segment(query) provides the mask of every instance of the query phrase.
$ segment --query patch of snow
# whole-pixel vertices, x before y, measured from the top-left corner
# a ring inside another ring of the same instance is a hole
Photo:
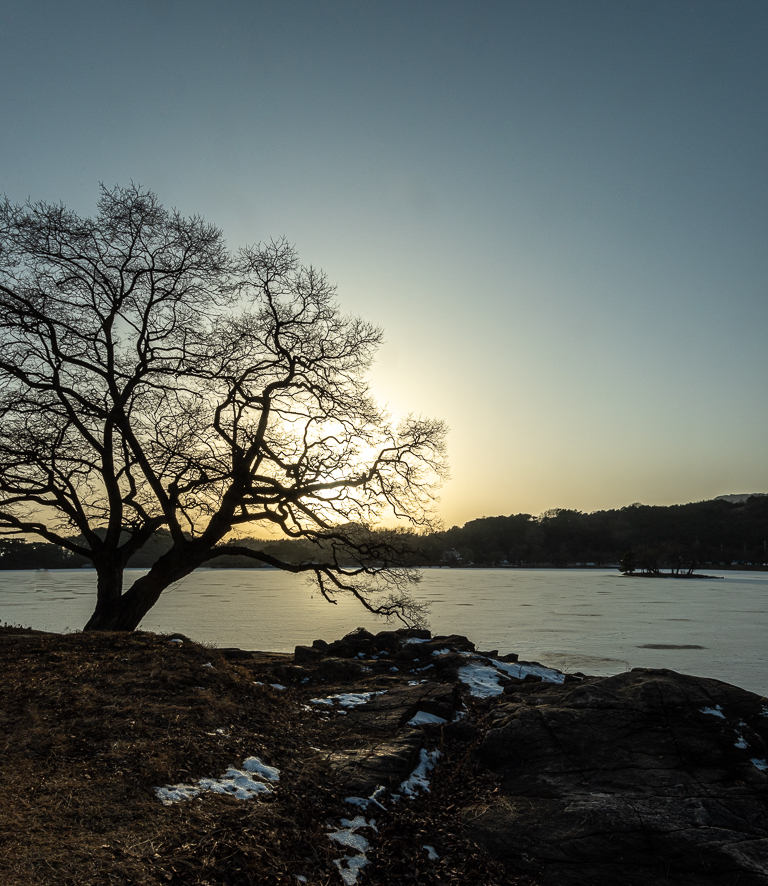
[[[334,705],[337,701],[340,707],[349,708],[367,703],[371,698],[378,695],[385,694],[386,690],[365,692],[353,693],[339,693],[325,698],[309,699],[312,704]]]
[[[173,638],[169,640],[169,643],[181,645],[183,645],[183,640],[182,640],[178,638]]]
[[[270,684],[270,687],[278,691],[282,691],[286,689],[286,686],[283,685],[278,683],[274,683]]]
[[[374,792],[367,798],[356,797],[352,796],[344,798],[344,802],[350,805],[356,806],[366,810],[371,803],[383,810],[387,808],[381,803],[379,798],[386,794],[387,790],[385,786],[378,786]]]
[[[399,672],[399,668],[393,666],[389,668],[390,673],[395,673]]]
[[[428,639],[414,638],[409,638],[405,640],[405,645],[418,644],[422,644],[430,641]]]
[[[435,766],[437,761],[442,755],[438,749],[429,753],[426,749],[422,749],[420,753],[420,762],[411,774],[408,779],[402,782],[399,789],[401,793],[412,798],[420,791],[430,792],[428,774]]]
[[[367,809],[368,805],[370,801],[370,798],[366,798],[353,796],[349,796],[344,798],[343,802],[349,805],[357,806],[363,809]]]
[[[271,794],[274,790],[262,781],[256,781],[253,776],[266,778],[274,782],[279,781],[279,770],[265,765],[257,757],[250,757],[244,762],[244,771],[231,766],[220,779],[203,778],[193,785],[187,784],[169,785],[154,788],[156,795],[164,805],[168,805],[197,797],[203,792],[227,794],[241,800],[249,800],[261,794]]]
[[[760,771],[768,771],[768,761],[765,759],[755,758],[751,758],[750,762]]]
[[[737,734],[737,739],[735,743],[735,747],[742,749],[748,749],[748,744],[741,734]]]
[[[356,856],[344,856],[343,859],[336,859],[334,861],[344,882],[345,886],[352,886],[357,883],[360,870],[369,863],[367,858],[364,854]]]
[[[363,815],[358,815],[352,821],[343,817],[340,821],[341,827],[353,830],[359,828],[368,827],[378,833],[375,819],[366,820]]]
[[[450,653],[452,651],[451,649],[446,647],[446,648],[435,650],[432,652],[432,656],[434,657]]]
[[[330,840],[358,854],[352,855],[345,855],[340,859],[335,859],[334,862],[346,886],[351,886],[357,882],[360,870],[369,863],[365,853],[370,847],[368,840],[356,831],[363,828],[370,828],[378,833],[374,820],[367,821],[364,816],[358,815],[353,820],[341,819],[341,828],[328,834]]]
[[[447,723],[447,720],[436,715],[422,711],[418,711],[415,716],[408,721],[408,725],[414,726],[427,725],[442,725]]]
[[[257,757],[247,757],[243,763],[243,769],[248,772],[257,774],[260,777],[271,782],[277,782],[281,779],[279,769],[265,764]]]
[[[363,836],[354,832],[351,828],[342,828],[327,835],[329,839],[347,848],[352,849],[361,854],[366,852],[370,847],[368,840]]]
[[[435,850],[433,846],[425,844],[421,847],[427,851],[429,860],[439,860],[439,856]]]
[[[296,876],[296,880],[301,883],[305,883],[307,882],[307,878],[305,876],[301,875],[294,875]]]
[[[248,800],[259,794],[272,793],[272,789],[262,781],[257,781],[247,772],[230,767],[220,779],[205,778],[198,781],[201,790],[216,793],[229,794],[240,800]]]
[[[164,805],[170,805],[175,802],[179,802],[197,797],[200,793],[199,787],[183,784],[178,784],[173,786],[159,787],[154,788],[156,795]]]
[[[484,665],[474,662],[461,667],[458,672],[459,679],[468,686],[470,693],[477,697],[489,697],[503,694],[503,688],[499,683],[499,670],[489,665]]]
[[[700,712],[706,714],[726,719],[723,713],[720,705],[717,705],[713,708],[707,707],[700,709]]]
[[[214,666],[213,666],[211,662],[207,662],[202,665],[202,667],[207,668],[213,669]]]
[[[565,680],[565,675],[555,670],[541,665],[525,663],[508,663],[490,659],[491,664],[485,664],[475,661],[461,667],[458,673],[460,680],[467,685],[471,694],[477,697],[490,697],[499,695],[503,693],[503,688],[499,682],[499,677],[503,675],[512,676],[521,679],[530,674],[542,677],[544,682],[561,683]]]
[[[564,683],[565,675],[557,670],[540,665],[524,662],[509,663],[491,659],[491,664],[507,675],[521,679],[530,674],[542,677],[544,682],[559,684]]]

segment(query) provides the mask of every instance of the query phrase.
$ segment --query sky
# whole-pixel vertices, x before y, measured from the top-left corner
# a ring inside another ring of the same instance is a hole
[[[486,516],[567,508],[590,511],[638,502],[663,505],[768,489],[768,5],[762,0],[418,0],[277,0],[273,2],[176,0],[4,0],[0,31],[3,66],[0,106],[0,191],[13,200],[60,201],[84,215],[93,214],[100,185],[139,183],[185,214],[199,213],[222,229],[232,248],[285,235],[305,262],[323,269],[337,286],[340,308],[383,326],[386,339],[371,375],[372,390],[396,417],[410,411],[446,420],[452,477],[442,489],[441,513],[447,526]]]

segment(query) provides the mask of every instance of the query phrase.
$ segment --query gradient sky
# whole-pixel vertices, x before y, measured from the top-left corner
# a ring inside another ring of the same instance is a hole
[[[163,203],[219,225],[232,247],[284,235],[337,284],[342,308],[384,326],[386,342],[371,378],[374,390],[396,415],[410,410],[446,419],[453,477],[443,490],[442,513],[448,526],[477,517],[565,507],[588,511],[633,503],[668,504],[768,489],[768,7],[766,0],[472,0],[215,2],[158,0],[5,0],[0,21],[3,68],[0,96],[0,190],[13,200],[60,200],[83,214],[93,213],[99,186],[138,182],[156,191]]]

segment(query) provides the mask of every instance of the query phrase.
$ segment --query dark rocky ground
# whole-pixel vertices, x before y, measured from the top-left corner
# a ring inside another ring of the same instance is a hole
[[[513,678],[495,652],[476,652],[468,639],[407,632],[354,633],[340,641],[297,648],[295,656],[206,648],[181,637],[102,634],[56,635],[0,628],[0,779],[0,882],[7,884],[226,884],[285,883],[336,884],[352,878],[362,839],[367,845],[360,884],[711,884],[768,885],[768,701],[731,685],[665,671],[637,670],[610,678],[570,677],[560,684]],[[163,806],[154,788],[219,776],[253,755],[281,771],[273,792],[245,801],[215,793]],[[464,681],[467,666],[482,667],[498,679],[497,696],[476,698]],[[426,790],[407,797],[401,785],[426,754],[436,763]],[[342,693],[373,693],[354,706]]]

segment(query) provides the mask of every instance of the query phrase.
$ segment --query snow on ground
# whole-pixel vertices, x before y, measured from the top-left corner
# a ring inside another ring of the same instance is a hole
[[[367,703],[371,698],[378,695],[385,694],[386,690],[376,691],[352,693],[340,693],[327,697],[310,699],[311,704],[333,706],[337,702],[339,707],[350,708]]]
[[[360,870],[369,863],[366,856],[364,854],[356,856],[345,856],[341,859],[333,860],[337,866],[340,874],[346,886],[353,886],[358,880]]]
[[[468,686],[470,693],[476,697],[489,697],[503,694],[503,687],[499,681],[500,676],[509,676],[521,679],[530,674],[541,677],[544,682],[557,683],[562,683],[566,676],[558,671],[538,664],[524,662],[510,663],[491,659],[489,664],[485,664],[479,661],[473,661],[461,667],[458,672],[459,679]]]
[[[280,771],[276,767],[272,767],[265,764],[257,757],[247,757],[243,764],[243,769],[258,776],[258,777],[271,782],[278,782],[280,779]]]
[[[345,848],[354,851],[354,855],[347,854],[334,861],[346,886],[351,886],[356,883],[361,869],[369,863],[365,853],[370,847],[368,839],[357,831],[364,829],[370,829],[377,833],[376,823],[374,819],[366,820],[364,816],[358,814],[353,820],[345,818],[340,819],[340,827],[328,834],[330,840]]]
[[[442,725],[448,722],[446,719],[430,713],[422,711],[418,711],[408,722],[408,725],[414,726],[427,725]]]
[[[207,778],[200,779],[194,784],[178,784],[155,788],[156,795],[164,805],[168,805],[197,797],[203,792],[227,794],[241,800],[249,800],[261,794],[270,794],[274,791],[265,781],[274,783],[279,781],[279,769],[264,764],[258,757],[249,757],[244,761],[242,770],[231,766],[219,779]]]
[[[437,750],[430,752],[423,748],[420,753],[420,762],[411,774],[408,779],[402,782],[399,788],[400,793],[412,798],[420,791],[430,791],[428,774],[435,766],[438,759],[442,756],[441,752]]]
[[[340,827],[328,834],[329,839],[341,846],[354,851],[354,855],[347,854],[334,861],[346,886],[353,886],[357,883],[360,870],[369,863],[365,853],[371,847],[368,839],[357,831],[368,828],[378,834],[375,818],[368,820],[362,815],[357,815],[351,820],[344,818],[340,819]],[[431,752],[421,749],[419,763],[407,780],[402,782],[399,789],[400,793],[412,798],[421,790],[429,791],[428,773],[434,768],[438,759],[442,756],[439,750]],[[385,787],[379,786],[370,797],[366,798],[352,796],[345,798],[344,803],[366,810],[372,804],[382,809],[386,808],[382,802],[387,792]],[[424,845],[430,860],[435,860],[439,858],[433,847]],[[396,800],[401,795],[393,794],[391,799]]]
[[[706,714],[726,719],[724,714],[720,705],[717,705],[713,708],[707,707],[700,709],[700,712]]]
[[[544,682],[560,684],[564,682],[565,675],[557,670],[535,663],[521,662],[509,663],[491,659],[491,664],[504,673],[518,679],[523,679],[528,675],[541,676]]]
[[[344,802],[350,805],[356,806],[365,810],[371,804],[375,805],[383,810],[386,808],[380,800],[386,795],[387,790],[384,786],[379,786],[368,798],[364,798],[352,796],[344,798]]]
[[[452,653],[467,657],[474,655],[472,652],[460,650],[456,650],[446,647],[432,652],[432,656],[437,657],[445,654]]]
[[[328,834],[329,839],[348,849],[351,849],[360,854],[363,854],[371,847],[366,838],[360,834],[356,833],[356,828],[361,827],[368,827],[367,823],[363,818],[363,825],[358,824],[350,827],[344,827]],[[362,819],[362,816],[358,816],[357,819]]]
[[[750,762],[760,771],[768,771],[768,761],[765,759],[751,758]]]

